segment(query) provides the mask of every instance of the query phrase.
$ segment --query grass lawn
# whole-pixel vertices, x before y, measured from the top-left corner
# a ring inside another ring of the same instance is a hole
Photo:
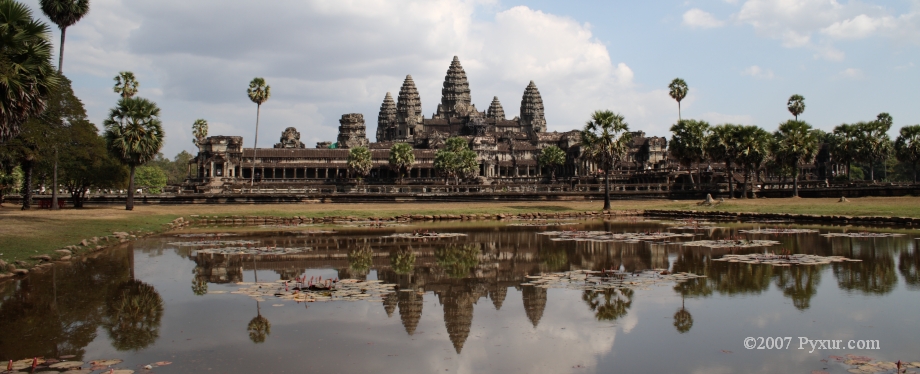
[[[387,217],[405,214],[483,214],[541,212],[598,211],[603,205],[602,201],[542,201],[538,202],[410,203],[326,204],[205,205],[137,205],[134,211],[125,211],[123,206],[101,206],[79,209],[20,211],[17,206],[6,204],[0,208],[0,259],[9,262],[28,259],[31,255],[54,254],[54,250],[79,243],[83,239],[108,235],[116,231],[161,231],[167,223],[180,216],[198,215],[217,216],[270,216],[285,217],[298,216],[315,217],[330,216]],[[671,209],[676,210],[713,210],[735,212],[783,213],[864,216],[891,216],[920,217],[920,197],[869,197],[852,199],[847,203],[838,203],[836,199],[767,199],[729,200],[715,207],[699,207],[696,201],[646,200],[612,201],[613,210]]]

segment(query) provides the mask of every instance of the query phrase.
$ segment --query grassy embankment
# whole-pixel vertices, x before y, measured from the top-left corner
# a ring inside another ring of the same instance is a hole
[[[526,203],[495,202],[489,203],[402,203],[380,204],[287,204],[265,205],[226,205],[138,206],[130,213],[118,205],[56,211],[42,210],[21,211],[8,204],[0,208],[0,259],[10,263],[17,260],[31,261],[30,256],[46,254],[58,256],[54,251],[65,246],[78,244],[82,239],[111,235],[114,231],[137,232],[157,232],[163,230],[165,225],[176,218],[193,215],[212,216],[264,216],[287,217],[295,216],[314,217],[333,216],[388,217],[406,214],[436,215],[441,214],[492,214],[505,213],[597,211],[603,206],[601,201],[543,202]],[[613,201],[613,210],[660,209],[687,210],[713,210],[735,212],[818,214],[827,215],[920,217],[920,197],[898,197],[894,198],[855,198],[847,203],[838,203],[836,199],[775,199],[731,200],[714,207],[699,207],[695,201],[645,200]]]

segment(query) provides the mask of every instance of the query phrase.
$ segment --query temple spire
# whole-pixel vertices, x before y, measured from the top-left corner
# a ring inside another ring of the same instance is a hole
[[[494,119],[497,121],[505,120],[505,114],[502,105],[496,95],[492,101],[488,109],[485,117]]]
[[[420,96],[411,75],[407,75],[399,92],[396,105],[397,135],[398,139],[412,139],[417,126],[422,125],[422,117]]]
[[[458,117],[462,117],[468,115],[471,104],[471,99],[470,90],[466,74],[457,56],[454,56],[445,76],[442,91],[442,99],[435,117],[444,119]]]
[[[376,137],[378,142],[387,141],[392,139],[396,132],[396,105],[392,97],[390,92],[387,92],[379,111]]]
[[[546,123],[544,115],[544,107],[541,95],[534,82],[530,81],[529,85],[526,88],[521,102],[520,113],[520,125],[525,128],[525,131],[542,132],[546,132]]]

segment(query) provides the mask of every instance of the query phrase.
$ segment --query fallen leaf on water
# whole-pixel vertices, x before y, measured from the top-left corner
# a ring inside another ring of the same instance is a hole
[[[123,360],[119,359],[106,359],[104,360],[96,360],[90,361],[90,365],[91,364],[95,366],[109,366],[118,364],[123,362]]]
[[[172,364],[172,362],[166,361],[160,361],[153,364],[156,366],[164,366]]]
[[[725,350],[724,349],[720,351],[723,353],[727,353],[729,354],[734,352],[727,350]]]

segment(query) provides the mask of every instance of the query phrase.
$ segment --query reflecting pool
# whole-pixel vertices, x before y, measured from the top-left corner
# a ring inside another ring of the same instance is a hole
[[[387,372],[602,373],[614,372],[709,373],[758,372],[896,372],[886,362],[920,362],[920,254],[917,230],[761,223],[635,221],[474,222],[383,227],[310,226],[260,228],[200,227],[145,239],[40,272],[19,281],[0,284],[0,361],[39,357],[86,362],[81,367],[100,374],[109,367],[89,364],[92,360],[121,359],[113,368],[157,372],[318,372],[341,373]],[[775,260],[805,254],[820,256],[816,263],[781,266],[724,258],[759,253]],[[715,248],[685,244],[705,240],[732,240],[738,244]],[[356,285],[324,302],[325,286],[342,287],[349,281]],[[779,242],[765,247],[745,247],[753,239]],[[745,338],[754,338],[755,349],[745,349]],[[268,251],[260,255],[227,252]],[[547,235],[546,231],[569,231],[565,234]],[[847,232],[852,236],[827,236]]]

